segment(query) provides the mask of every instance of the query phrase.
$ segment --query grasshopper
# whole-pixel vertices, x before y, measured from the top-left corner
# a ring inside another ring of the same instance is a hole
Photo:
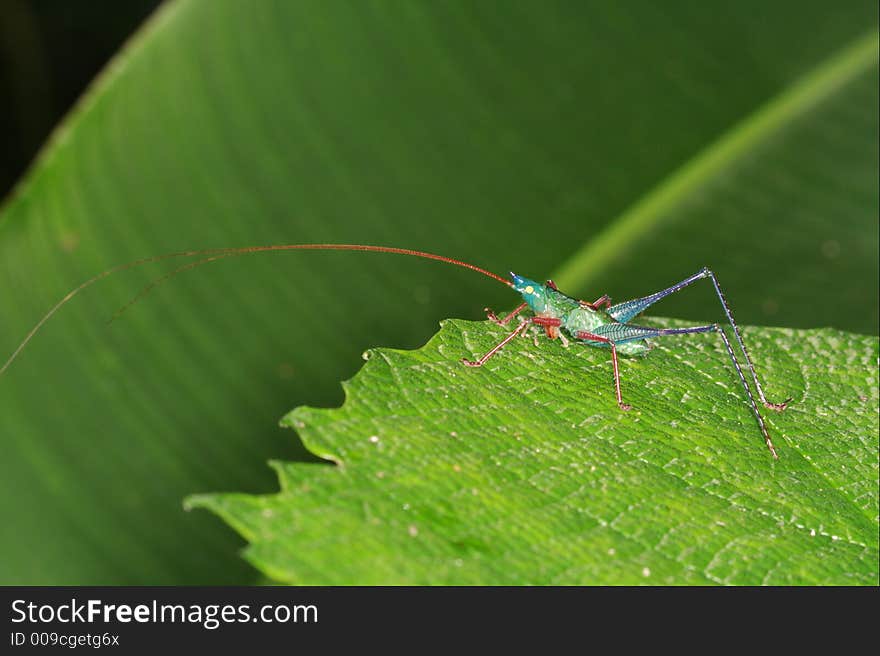
[[[477,360],[461,359],[467,367],[481,367],[514,339],[531,329],[543,332],[549,339],[559,339],[565,347],[572,341],[610,350],[617,405],[624,412],[632,407],[623,401],[618,355],[642,355],[650,350],[647,340],[661,337],[715,332],[720,336],[739,378],[766,445],[775,460],[778,456],[750,386],[725,330],[717,323],[685,328],[656,328],[629,323],[653,304],[703,279],[710,280],[747,366],[759,400],[764,407],[776,411],[783,411],[792,399],[773,404],[766,397],[729,305],[714,273],[707,267],[667,288],[649,295],[614,304],[607,294],[590,303],[561,293],[553,280],[540,283],[511,272],[508,279],[472,264],[445,256],[404,248],[355,244],[285,244],[280,245],[191,250],[150,257],[120,265],[98,274],[71,290],[42,317],[0,368],[0,377],[43,325],[79,292],[111,274],[151,262],[173,258],[202,257],[177,268],[152,282],[112,316],[113,320],[157,285],[182,272],[213,261],[237,255],[276,251],[305,250],[335,250],[375,252],[425,258],[469,269],[500,282],[521,295],[522,303],[506,316],[500,319],[489,307],[485,309],[488,319],[503,327],[517,317],[518,325],[495,346]],[[523,311],[531,311],[531,316],[523,315]]]

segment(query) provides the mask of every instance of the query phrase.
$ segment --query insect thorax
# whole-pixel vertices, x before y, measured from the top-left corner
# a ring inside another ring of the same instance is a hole
[[[574,337],[580,332],[592,332],[601,326],[615,322],[604,311],[599,311],[584,307],[577,307],[568,312],[563,318],[563,327]]]

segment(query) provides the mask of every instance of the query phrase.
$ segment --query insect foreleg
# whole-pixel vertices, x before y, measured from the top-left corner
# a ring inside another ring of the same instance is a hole
[[[626,323],[653,304],[701,279],[706,278],[711,280],[728,321],[733,330],[736,340],[744,356],[761,402],[767,408],[780,411],[785,409],[792,398],[787,399],[782,403],[773,403],[767,400],[757,376],[755,368],[746,348],[728,303],[713,272],[709,269],[704,267],[699,272],[672,286],[651,295],[617,304],[608,309],[608,313],[618,322]]]
[[[471,361],[464,358],[462,359],[462,363],[470,367],[480,367],[503,348],[507,344],[511,341],[531,324],[531,320],[522,321],[519,326],[488,352],[476,361]]]
[[[520,312],[527,307],[527,303],[523,302],[503,319],[499,319],[495,313],[489,307],[483,309],[487,314],[487,318],[498,325],[505,325]]]

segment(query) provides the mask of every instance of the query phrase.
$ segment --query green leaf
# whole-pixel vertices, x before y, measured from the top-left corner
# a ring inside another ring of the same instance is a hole
[[[620,413],[612,393],[609,352],[575,345],[565,350],[558,342],[517,340],[481,370],[465,369],[457,360],[484,352],[503,336],[502,328],[453,319],[424,347],[415,351],[379,349],[346,385],[346,403],[339,409],[298,408],[285,418],[312,451],[339,466],[274,462],[282,490],[274,495],[221,494],[196,497],[189,504],[211,508],[251,542],[244,556],[260,570],[279,581],[301,584],[878,584],[878,339],[829,330],[750,329],[743,331],[772,397],[794,396],[790,409],[767,417],[781,456],[775,463],[765,447],[721,341],[713,335],[669,339],[644,358],[621,361],[624,396],[635,409]]]
[[[766,323],[765,308],[776,304],[775,322],[876,331],[876,188],[863,182],[876,172],[876,88],[863,81],[876,74],[876,51],[864,33],[877,25],[876,2],[853,2],[844,13],[823,2],[735,3],[721,9],[700,3],[459,2],[356,3],[180,0],[167,3],[110,65],[62,125],[0,214],[0,350],[10,352],[46,309],[78,282],[123,261],[187,248],[320,241],[384,243],[444,253],[500,271],[515,267],[536,277],[548,274],[697,160],[802,84],[835,70],[837,77],[746,149],[666,207],[675,215],[695,217],[644,231],[652,252],[619,240],[597,276],[571,275],[569,286],[621,297],[657,289],[711,263],[745,322]],[[176,278],[107,330],[102,321],[161,269],[152,267],[108,278],[64,308],[0,380],[0,509],[9,532],[0,545],[0,582],[39,584],[244,583],[256,574],[234,554],[241,541],[207,513],[182,513],[179,500],[189,493],[223,489],[267,492],[275,486],[264,460],[311,458],[276,422],[293,405],[339,403],[338,381],[354,374],[362,350],[379,345],[412,347],[425,342],[442,316],[479,317],[483,305],[509,302],[502,289],[466,272],[403,258],[315,253],[226,260]],[[663,310],[690,318],[710,309],[695,293]],[[713,230],[725,210],[725,226],[752,215],[761,225],[723,238]],[[836,239],[840,256],[832,262],[815,250]],[[763,184],[755,194],[754,176],[737,177],[752,161]],[[686,195],[706,204],[701,213],[684,212]],[[661,239],[667,228],[676,231],[674,249]],[[712,184],[727,180],[725,194],[707,193]],[[770,146],[778,157],[770,162],[756,156]],[[836,68],[856,52],[859,66]],[[767,201],[767,212],[753,212],[756,199]],[[842,234],[827,236],[827,220]]]

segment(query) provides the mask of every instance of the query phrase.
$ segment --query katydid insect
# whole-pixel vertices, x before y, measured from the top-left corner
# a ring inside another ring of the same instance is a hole
[[[174,258],[203,257],[179,267],[152,282],[116,313],[113,319],[157,285],[182,272],[213,261],[236,255],[275,251],[316,250],[362,251],[404,255],[435,260],[475,271],[510,287],[522,296],[523,302],[504,318],[497,317],[489,308],[485,308],[488,319],[503,327],[517,317],[518,325],[493,348],[476,360],[461,359],[467,367],[481,367],[518,336],[526,334],[529,328],[537,329],[551,339],[559,339],[565,347],[573,340],[592,347],[603,347],[610,349],[615,393],[618,406],[623,412],[632,409],[623,400],[617,355],[641,355],[651,349],[647,340],[660,337],[714,332],[720,336],[743,388],[766,445],[775,460],[778,456],[754,396],[735,352],[723,328],[717,323],[685,328],[657,328],[634,325],[629,322],[655,303],[703,279],[710,280],[748,368],[760,401],[766,408],[778,411],[784,410],[792,398],[780,403],[773,403],[767,400],[729,305],[713,272],[706,268],[670,287],[649,295],[615,304],[605,294],[591,303],[564,295],[550,279],[543,284],[510,272],[510,280],[475,265],[444,256],[403,248],[349,244],[287,244],[236,248],[190,250],[141,259],[114,267],[91,278],[69,292],[34,326],[0,369],[0,377],[28,343],[52,315],[81,291],[111,274],[150,262]],[[527,309],[532,312],[530,317],[520,314]]]

